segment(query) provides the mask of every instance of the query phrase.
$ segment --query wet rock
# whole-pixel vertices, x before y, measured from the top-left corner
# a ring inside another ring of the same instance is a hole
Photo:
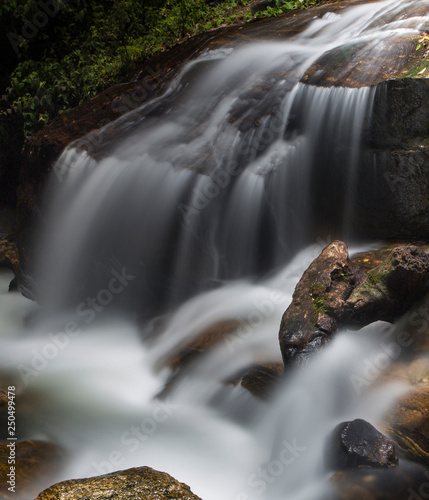
[[[341,327],[358,329],[378,320],[393,322],[407,312],[427,292],[429,285],[429,256],[422,250],[412,245],[403,245],[395,247],[381,264],[369,270],[350,261],[346,245],[337,241],[327,246],[305,272],[294,292],[292,302],[284,314],[281,322],[279,335],[280,345],[285,365],[300,365],[329,340],[331,335]]]
[[[328,467],[338,470],[361,466],[372,467],[393,467],[397,465],[398,459],[396,455],[394,442],[379,432],[374,426],[362,419],[355,419],[354,421],[341,423],[335,429],[329,439],[326,451]]]
[[[376,267],[382,263],[389,255],[394,247],[399,244],[390,244],[383,247],[361,252],[357,253],[350,257],[351,261],[360,266],[366,269],[372,269]],[[415,245],[418,246],[418,244]]]
[[[174,370],[177,370],[184,367],[195,361],[200,356],[209,350],[213,349],[220,343],[225,340],[227,336],[233,334],[234,331],[238,329],[240,325],[239,321],[232,320],[230,321],[223,321],[212,325],[197,335],[191,342],[176,349],[163,363]]]
[[[230,380],[229,382],[235,385],[239,384],[258,398],[264,400],[269,400],[275,393],[277,387],[283,376],[284,368],[282,363],[266,363],[268,364],[255,365],[249,368],[236,378]]]
[[[21,442],[16,442],[14,449],[11,442],[0,445],[0,494],[1,498],[10,498],[26,500],[35,497],[40,490],[54,481],[63,463],[64,455],[56,446],[50,443],[39,441],[23,441]],[[11,466],[15,467],[15,492],[7,490],[11,485],[6,482],[10,480]],[[15,464],[9,464],[8,461],[13,454],[15,454]]]
[[[429,482],[427,469],[417,464],[402,461],[397,467],[385,469],[379,468],[358,468],[345,470],[337,472],[330,480],[332,490],[326,500],[411,500],[420,500],[427,497]]]
[[[360,167],[356,179],[356,191],[359,195],[359,202],[355,204],[352,216],[351,224],[357,236],[368,238],[391,238],[417,240],[427,240],[429,235],[429,112],[429,80],[412,78],[389,81],[378,84],[375,92],[372,115],[363,137],[364,151],[360,159]]]
[[[378,320],[393,322],[404,314],[425,295],[429,287],[429,256],[422,250],[412,245],[402,245],[393,248],[388,256],[376,267],[368,269],[349,260],[346,244],[336,241],[326,247],[305,272],[295,289],[291,304],[284,314],[281,322],[279,335],[280,345],[285,365],[293,364],[299,366],[304,363],[329,340],[331,335],[342,327],[358,329]]]
[[[325,53],[313,63],[302,78],[302,82],[310,85],[325,86],[361,87],[374,85],[384,80],[400,77],[411,73],[424,62],[424,51],[419,52],[415,50],[421,35],[414,33],[412,34],[405,34],[392,38],[363,41],[337,47]],[[378,50],[373,50],[376,44]]]
[[[391,80],[378,84],[374,98],[373,114],[366,142],[374,148],[384,150],[397,150],[403,148],[409,148],[411,140],[426,138],[428,134],[429,104],[429,79],[402,79],[400,80]]]
[[[399,452],[405,457],[429,467],[429,383],[426,382],[409,394],[399,399],[385,417],[383,425],[385,430],[395,441]]]
[[[382,320],[392,322],[403,314],[427,292],[429,283],[429,256],[423,251],[412,245],[403,245],[393,249],[389,256],[379,265],[369,271],[359,286],[355,287],[348,298],[342,322],[348,326],[362,327],[377,320]]]
[[[313,353],[327,341],[326,334],[334,333],[340,325],[331,312],[343,306],[353,286],[363,280],[365,272],[349,260],[347,246],[343,242],[335,241],[324,249],[305,272],[295,289],[291,304],[284,314],[281,322],[279,337],[282,354],[285,365],[289,365],[292,361],[299,365],[302,361],[306,362],[309,354]],[[316,332],[322,332],[323,336]]]
[[[101,500],[109,500],[114,498],[127,499],[163,500],[175,499],[180,500],[202,500],[193,494],[190,488],[185,484],[179,482],[166,473],[157,471],[148,467],[139,467],[91,478],[65,481],[54,485],[41,493],[36,500],[76,500],[86,498]]]
[[[193,363],[198,362],[206,352],[216,348],[223,342],[228,342],[229,339],[233,338],[237,329],[241,326],[241,322],[237,320],[225,320],[212,324],[202,331],[196,334],[192,340],[175,347],[173,351],[159,362],[158,368],[162,369],[166,366],[171,369],[171,373],[163,389],[158,393],[157,397],[165,399],[168,395],[187,373],[187,369],[191,367]],[[151,336],[155,334],[156,330],[150,334]]]
[[[16,242],[13,238],[10,237],[0,238],[0,268],[3,267],[10,269],[16,274],[19,272],[19,265],[18,250]]]

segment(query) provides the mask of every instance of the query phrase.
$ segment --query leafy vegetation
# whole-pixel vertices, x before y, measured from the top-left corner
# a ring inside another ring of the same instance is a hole
[[[296,0],[283,2],[278,0],[264,10],[254,13],[237,14],[237,1],[243,6],[250,0],[1,0],[0,6],[0,46],[3,56],[0,65],[0,116],[22,120],[25,134],[33,133],[43,127],[46,122],[64,111],[90,98],[108,86],[119,81],[145,59],[186,38],[203,31],[240,20],[245,21],[281,14],[289,10],[317,4],[321,0]]]

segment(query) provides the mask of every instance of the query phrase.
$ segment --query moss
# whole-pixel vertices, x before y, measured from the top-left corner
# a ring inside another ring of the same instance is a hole
[[[419,64],[403,73],[400,78],[414,78],[418,77],[425,78],[428,76],[429,72],[428,68],[429,64],[429,59],[422,60]]]
[[[327,306],[323,298],[319,296],[312,298],[313,302],[313,308],[317,315],[321,314],[325,314],[329,311],[328,310]]]
[[[371,286],[375,286],[379,284],[383,280],[383,276],[382,273],[378,272],[379,273],[368,273],[367,278],[367,283]]]
[[[328,308],[324,298],[325,290],[324,286],[320,283],[316,281],[312,284],[311,289],[311,295],[313,310],[313,323],[317,328],[317,320],[320,314],[324,315],[328,313]]]
[[[349,278],[350,274],[345,268],[338,268],[340,269],[335,269],[331,274],[331,279],[337,281],[345,281],[348,276]]]

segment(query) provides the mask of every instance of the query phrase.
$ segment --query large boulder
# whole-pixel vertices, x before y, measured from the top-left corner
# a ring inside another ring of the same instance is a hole
[[[319,350],[339,328],[345,327],[359,329],[377,320],[394,321],[400,317],[427,292],[429,285],[429,256],[422,250],[412,245],[403,245],[395,247],[384,261],[374,268],[369,269],[350,261],[346,244],[335,240],[324,249],[308,268],[297,285],[293,295],[292,302],[284,314],[281,322],[279,336],[281,350],[285,365],[300,365],[306,363],[313,353]]]
[[[163,500],[201,500],[198,496],[194,495],[187,485],[179,482],[166,473],[157,471],[148,467],[139,467],[100,476],[84,479],[66,481],[56,484],[39,494],[36,500],[77,500],[85,498],[96,500],[128,499]]]
[[[340,325],[332,312],[342,307],[349,295],[353,286],[364,279],[365,270],[354,264],[350,261],[346,244],[335,240],[322,251],[305,272],[296,287],[293,295],[292,302],[284,314],[281,321],[279,337],[282,354],[285,365],[289,364],[292,360],[296,365],[304,364],[314,351],[318,350],[328,339],[327,335],[336,332]]]

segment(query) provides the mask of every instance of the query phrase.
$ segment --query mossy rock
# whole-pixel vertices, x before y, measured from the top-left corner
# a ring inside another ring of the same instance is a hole
[[[201,498],[193,494],[189,486],[176,480],[167,473],[157,471],[148,467],[139,467],[90,478],[65,481],[54,485],[41,493],[36,500],[110,500],[129,499],[135,500],[139,499],[152,500],[201,500]]]

